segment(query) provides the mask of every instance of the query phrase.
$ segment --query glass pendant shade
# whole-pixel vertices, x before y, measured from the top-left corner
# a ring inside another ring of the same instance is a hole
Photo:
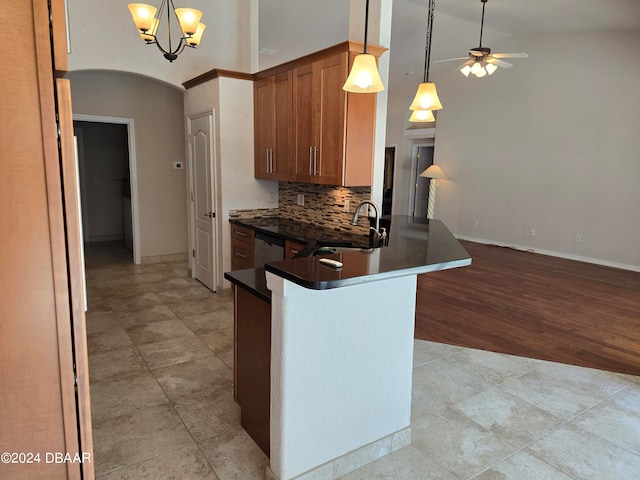
[[[416,94],[410,108],[412,110],[438,110],[443,108],[438,96],[434,82],[422,82],[419,86]]]
[[[135,3],[133,4],[129,4],[128,7],[133,18],[134,23],[140,32],[146,32],[151,30],[157,9],[150,5],[139,3]]]
[[[156,18],[154,18],[151,27],[149,31],[145,32],[141,32],[140,35],[143,40],[149,43],[151,43],[155,41],[155,36],[157,32],[159,24],[159,20]]]
[[[471,70],[471,66],[467,64],[468,65],[463,65],[465,66],[460,69],[461,74],[462,72],[467,78]]]
[[[489,63],[488,63],[485,68],[486,68],[488,74],[490,75],[494,73],[497,69],[498,68],[496,65]]]
[[[185,36],[191,36],[195,34],[197,30],[198,25],[203,14],[203,12],[199,10],[190,8],[176,8],[175,12],[178,18],[182,31]]]
[[[411,115],[409,119],[410,122],[435,122],[435,118],[432,110],[414,110]]]
[[[206,25],[202,23],[199,23],[196,30],[195,34],[191,37],[187,37],[186,41],[189,46],[195,46],[199,45],[202,35],[206,27]]]
[[[355,58],[349,75],[343,87],[343,90],[354,93],[373,93],[383,91],[384,87],[377,68],[376,58],[370,54],[358,54]]]

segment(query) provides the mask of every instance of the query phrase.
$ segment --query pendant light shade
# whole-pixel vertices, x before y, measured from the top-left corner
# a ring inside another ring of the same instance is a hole
[[[435,118],[432,110],[414,110],[411,115],[409,119],[410,122],[435,122]]]
[[[372,54],[360,54],[355,57],[351,71],[343,87],[345,91],[357,93],[373,93],[385,90],[384,86],[380,77],[377,66],[376,59]]]
[[[436,121],[431,111],[438,110],[443,108],[438,96],[435,83],[429,81],[429,71],[430,61],[431,41],[433,25],[433,19],[435,7],[435,0],[428,0],[428,12],[426,30],[424,74],[424,80],[418,87],[417,91],[410,108],[413,112],[409,119],[412,122],[419,122]],[[416,113],[429,111],[430,115],[423,113]]]
[[[363,53],[356,56],[352,65],[350,73],[343,87],[343,90],[354,93],[376,93],[384,90],[384,86],[380,77],[377,65],[376,58],[372,55],[367,53],[368,14],[369,12],[369,0],[366,3],[365,22],[364,45]]]
[[[410,107],[410,110],[438,110],[443,108],[437,93],[435,84],[432,82],[423,82],[418,86],[418,90]]]

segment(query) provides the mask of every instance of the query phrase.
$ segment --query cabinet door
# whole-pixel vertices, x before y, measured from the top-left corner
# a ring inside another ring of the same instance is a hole
[[[292,72],[288,71],[276,76],[274,82],[274,123],[272,127],[274,130],[274,143],[270,155],[271,179],[276,180],[285,181],[290,180],[291,173],[292,153],[293,149],[292,144],[292,117],[293,106],[292,83]]]
[[[318,148],[315,159],[313,183],[333,185],[341,185],[343,181],[345,126],[346,94],[342,87],[347,77],[347,52],[314,63],[314,79],[317,83],[316,91],[318,92],[319,106],[317,117],[319,132]]]
[[[312,64],[294,70],[294,113],[295,119],[294,123],[295,127],[295,158],[293,177],[294,181],[308,183],[312,183],[312,173],[314,148],[317,148],[316,135],[314,130],[315,124],[314,114],[317,109],[315,101]]]
[[[270,77],[255,82],[254,87],[254,146],[255,178],[271,179],[271,154],[270,150],[274,144],[274,78]]]

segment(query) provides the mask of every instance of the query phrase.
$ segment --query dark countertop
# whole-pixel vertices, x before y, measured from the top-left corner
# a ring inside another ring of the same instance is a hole
[[[282,238],[304,244],[309,243],[316,242],[320,243],[324,242],[331,243],[343,242],[366,246],[368,241],[368,236],[339,231],[277,217],[255,219],[229,219],[230,223],[252,228],[259,232],[270,234],[274,234]]]
[[[471,263],[471,257],[441,221],[405,216],[393,215],[391,219],[391,225],[389,233],[389,245],[378,249],[356,249],[347,252],[270,262],[265,265],[266,270],[304,287],[312,289],[324,289],[335,288],[410,275],[430,272],[467,265]],[[226,279],[251,291],[262,299],[271,298],[270,292],[265,286],[261,268],[224,273]],[[333,258],[344,263],[343,269],[335,270],[320,264],[318,260],[324,257]],[[273,225],[273,219],[262,220]],[[253,226],[246,223],[239,223],[242,225]]]

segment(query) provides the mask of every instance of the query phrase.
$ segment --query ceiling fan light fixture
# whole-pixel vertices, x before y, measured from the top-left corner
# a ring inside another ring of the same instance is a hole
[[[379,92],[385,89],[378,71],[376,59],[372,54],[358,54],[355,58],[349,75],[343,87],[343,90],[354,93],[372,93]]]
[[[496,65],[489,63],[488,63],[485,68],[488,74],[491,75],[496,71],[498,67]]]
[[[460,70],[460,71],[467,78],[471,71],[471,66],[467,64],[465,64]]]
[[[432,110],[414,110],[411,115],[409,119],[410,122],[435,122],[435,117]]]

